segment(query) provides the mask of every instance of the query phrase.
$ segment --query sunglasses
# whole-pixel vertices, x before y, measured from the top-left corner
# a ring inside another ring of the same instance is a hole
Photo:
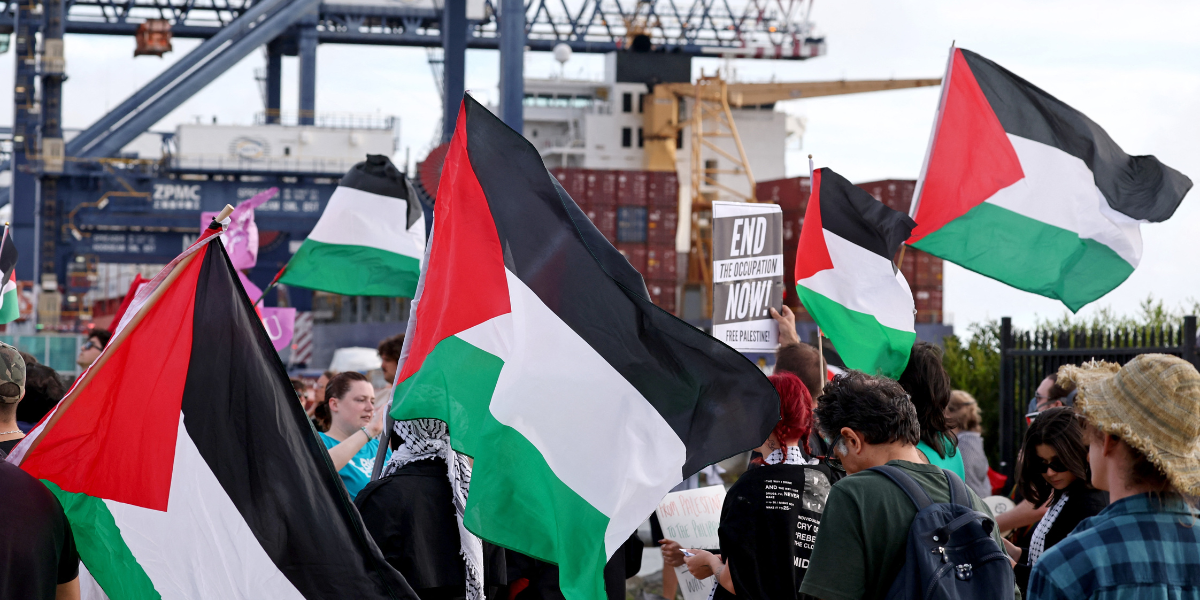
[[[101,346],[95,342],[91,341],[87,341],[82,347],[83,350],[91,349],[102,350]]]
[[[1044,461],[1040,461],[1036,472],[1045,474],[1048,470],[1052,470],[1058,473],[1065,473],[1070,471],[1057,456],[1049,462]]]

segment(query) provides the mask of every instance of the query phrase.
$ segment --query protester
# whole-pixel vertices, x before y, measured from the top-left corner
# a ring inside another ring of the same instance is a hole
[[[1108,504],[1108,494],[1092,487],[1087,469],[1087,447],[1083,439],[1082,429],[1072,409],[1059,407],[1047,410],[1040,414],[1027,431],[1022,450],[1025,459],[1018,474],[1018,484],[1024,497],[1035,505],[1050,504],[1050,508],[1042,518],[1028,540],[1017,546],[1007,545],[1009,553],[1018,564],[1015,568],[1017,584],[1024,594],[1031,570],[1044,552],[1054,546],[1069,534],[1083,519],[1096,515]]]
[[[16,416],[18,428],[27,433],[47,414],[52,410],[63,397],[67,390],[58,374],[51,368],[45,365],[26,362],[26,371],[25,396],[18,405]]]
[[[771,314],[778,324],[780,344],[776,351],[775,372],[789,372],[799,377],[808,390],[814,404],[821,394],[827,378],[823,360],[817,348],[800,341],[795,328],[795,317],[790,308],[784,305],[781,312],[776,312],[772,307]],[[828,456],[830,452],[814,427],[809,440],[809,446],[814,456]]]
[[[472,467],[470,459],[451,449],[446,423],[431,419],[396,422],[391,440],[394,451],[381,473],[381,478],[362,488],[355,500],[367,529],[389,563],[395,567],[423,600],[458,598],[481,600],[489,589],[488,597],[507,582],[503,550],[485,543],[465,528],[463,520],[470,484]]]
[[[895,382],[853,371],[835,378],[826,388],[815,412],[821,433],[831,439],[834,452],[850,475],[833,484],[823,512],[809,567],[799,592],[826,600],[883,599],[905,562],[909,530],[917,509],[904,491],[885,476],[866,469],[885,464],[897,467],[914,479],[936,504],[951,500],[947,475],[935,465],[926,464],[917,445],[922,439],[915,405],[909,401],[904,389]],[[968,489],[975,510],[991,515],[985,505]],[[998,531],[991,532],[999,551],[1003,547]]]
[[[812,401],[807,389],[795,375],[783,371],[769,377],[780,396],[781,419],[759,451],[766,466],[746,472],[729,490],[722,509],[718,533],[722,554],[716,555],[704,550],[690,550],[694,555],[685,559],[692,576],[703,578],[716,574],[717,581],[724,590],[741,598],[769,600],[774,599],[797,598],[812,550],[812,542],[831,486],[832,474],[828,466],[808,458],[807,440],[813,426]]]
[[[1078,391],[1074,407],[1086,422],[1084,438],[1088,444],[1087,457],[1093,486],[1108,492],[1111,503],[1101,513],[1080,523],[1070,535],[1044,553],[1033,568],[1029,583],[1029,599],[1050,600],[1073,598],[1101,598],[1117,600],[1149,598],[1200,599],[1200,531],[1195,500],[1200,494],[1200,374],[1188,361],[1164,354],[1139,355],[1122,367],[1108,363],[1090,363],[1082,367],[1066,366],[1060,370],[1059,382]]]
[[[399,359],[403,348],[404,334],[398,334],[382,340],[378,345],[377,351],[381,359],[381,369],[387,385],[376,391],[377,396],[376,405],[376,410],[385,410],[391,399],[391,391],[397,373]]]
[[[0,451],[7,455],[26,435],[17,425],[18,406],[25,394],[25,363],[20,353],[13,346],[0,342]]]
[[[105,329],[99,328],[89,331],[83,345],[80,349],[77,359],[77,364],[83,369],[87,369],[96,360],[112,338],[112,333]]]
[[[70,526],[60,503],[45,485],[16,466],[0,460],[0,488],[3,492],[4,533],[0,535],[0,598],[18,600],[78,600],[80,593],[78,574],[80,561]],[[6,354],[10,346],[5,345],[0,354]]]
[[[383,428],[384,412],[374,410],[374,391],[367,377],[358,372],[344,372],[333,377],[326,388],[326,401],[317,407],[315,416],[321,421],[329,423],[328,431],[318,433],[328,450],[331,459],[352,499],[370,480],[379,445],[378,438]]]
[[[1026,413],[1032,414],[1048,408],[1048,404],[1050,400],[1050,393],[1057,380],[1057,373],[1049,373],[1040,383],[1035,392],[1035,395],[1029,402]]]
[[[958,442],[958,449],[963,461],[965,477],[964,482],[980,497],[991,496],[992,486],[988,476],[989,464],[985,452],[982,439],[981,412],[977,402],[971,394],[961,390],[952,390],[946,412],[946,420]]]
[[[313,401],[310,407],[306,407],[306,412],[309,416],[314,421],[314,425],[318,431],[324,431],[328,429],[328,423],[323,423],[318,421],[315,416],[315,411],[317,406],[325,403],[325,391],[330,381],[338,372],[328,370],[323,372],[317,381],[313,393]]]
[[[505,552],[505,558],[508,569],[508,600],[565,600],[560,584],[559,567],[510,550]],[[640,569],[644,546],[635,533],[618,548],[607,562],[603,571],[606,600],[623,600],[627,598],[626,580],[637,575]],[[674,573],[674,569],[664,569],[663,573]],[[674,599],[673,592],[669,597]]]
[[[912,349],[909,361],[898,381],[907,393],[916,410],[921,431],[918,449],[932,465],[952,471],[962,479],[966,478],[963,460],[957,449],[957,440],[946,420],[945,411],[949,402],[951,389],[949,377],[943,366],[941,349],[935,345],[927,342],[917,342]]]

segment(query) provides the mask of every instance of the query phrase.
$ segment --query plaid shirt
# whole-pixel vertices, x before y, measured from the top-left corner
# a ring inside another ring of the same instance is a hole
[[[1178,496],[1155,500],[1148,494],[1139,494],[1114,502],[1097,515],[1081,522],[1072,534],[1042,555],[1032,571],[1028,588],[1029,600],[1087,599],[1100,600],[1144,599],[1200,600],[1200,523]]]

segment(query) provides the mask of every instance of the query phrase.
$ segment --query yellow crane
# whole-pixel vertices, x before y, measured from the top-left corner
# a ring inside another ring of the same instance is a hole
[[[682,129],[689,126],[691,141],[690,173],[691,217],[688,281],[701,286],[702,315],[711,315],[712,292],[711,199],[705,195],[705,189],[716,190],[743,201],[755,202],[756,183],[734,121],[731,108],[768,105],[787,100],[933,86],[940,85],[941,79],[872,80],[775,83],[728,83],[720,76],[702,76],[694,83],[670,83],[654,85],[644,109],[644,149],[647,171],[675,171],[677,167],[677,149]],[[742,193],[718,181],[716,176],[721,173],[744,176],[748,183],[748,193]],[[707,166],[702,158],[706,149],[725,159],[732,166],[722,169]],[[731,138],[737,155],[719,146],[714,138]],[[683,115],[684,98],[690,100],[690,115]]]

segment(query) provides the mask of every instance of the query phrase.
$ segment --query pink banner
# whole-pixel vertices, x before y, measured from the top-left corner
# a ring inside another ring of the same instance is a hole
[[[222,235],[222,239],[235,269],[240,270],[253,268],[257,262],[258,242],[258,232],[254,217],[254,209],[277,195],[279,190],[273,187],[258,194],[253,197],[238,204],[230,216],[230,223]],[[204,210],[201,214],[201,230],[205,228],[218,213]]]
[[[293,337],[296,313],[296,308],[284,308],[262,307],[259,310],[261,314],[264,327],[276,350],[280,351],[290,343]]]

